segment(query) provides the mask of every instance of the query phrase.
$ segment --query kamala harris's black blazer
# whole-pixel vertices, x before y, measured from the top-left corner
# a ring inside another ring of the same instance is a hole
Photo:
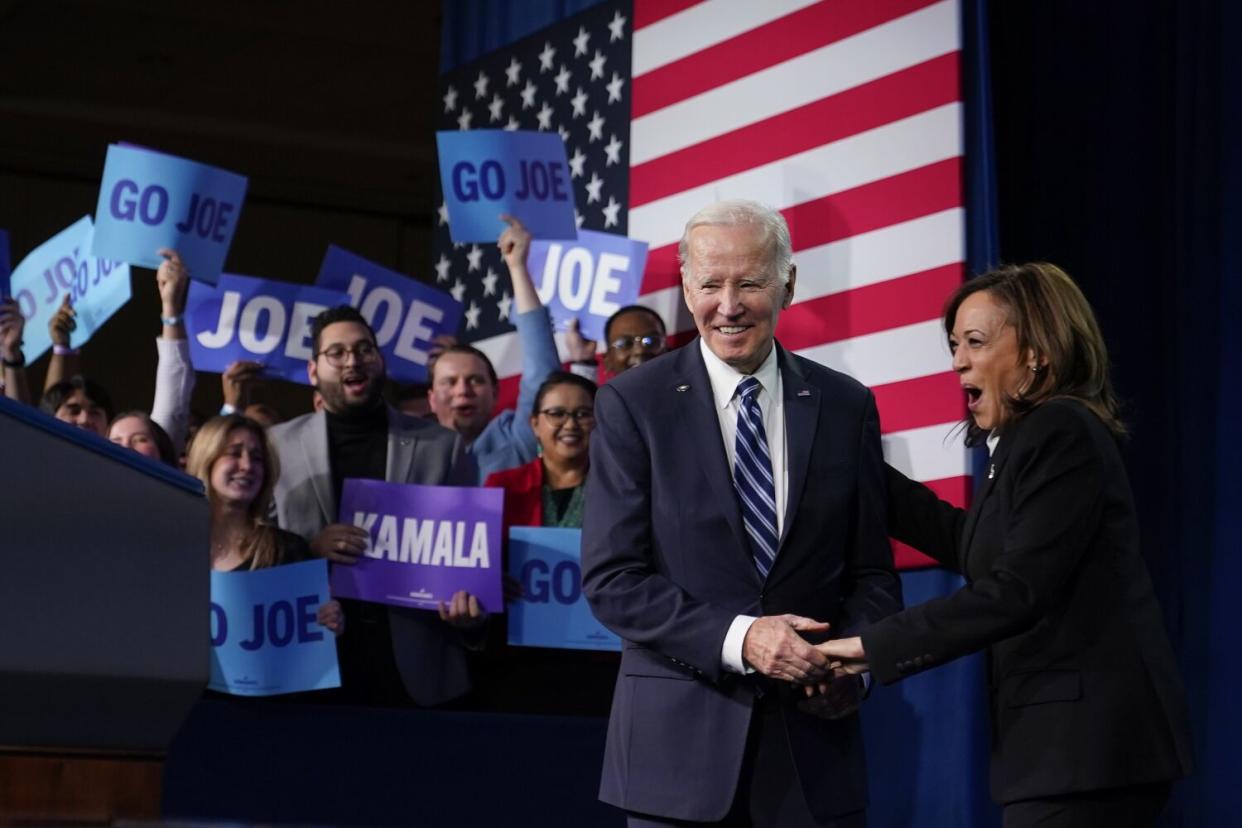
[[[880,620],[861,634],[873,675],[886,684],[986,647],[992,725],[991,794],[1000,803],[1106,788],[1172,780],[1191,772],[1193,761],[1183,688],[1146,567],[1139,551],[1138,529],[1131,491],[1114,436],[1094,414],[1078,401],[1058,400],[1045,403],[1004,428],[987,476],[967,512],[937,499],[929,489],[888,468],[890,533],[964,575],[968,584],[957,592]]]

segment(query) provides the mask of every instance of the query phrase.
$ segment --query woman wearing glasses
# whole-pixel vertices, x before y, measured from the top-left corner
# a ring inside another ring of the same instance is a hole
[[[510,526],[534,526],[578,529],[582,526],[584,485],[589,463],[589,440],[594,427],[595,384],[579,375],[554,371],[539,388],[531,414],[531,426],[538,440],[540,456],[528,464],[488,475],[485,485],[505,489],[504,517],[506,538]],[[618,659],[615,653],[506,647],[504,625],[494,624],[483,671],[479,694],[485,708],[522,713],[605,715],[610,705]],[[512,581],[508,590],[515,598],[521,587]]]
[[[553,372],[540,387],[537,393],[530,421],[539,443],[540,456],[528,464],[489,475],[484,485],[505,488],[505,526],[532,526],[580,528],[582,522],[584,485],[589,461],[588,452],[590,434],[594,426],[593,408],[596,385],[587,379],[567,372]]]

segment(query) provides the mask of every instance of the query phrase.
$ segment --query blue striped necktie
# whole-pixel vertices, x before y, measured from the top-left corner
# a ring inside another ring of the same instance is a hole
[[[741,398],[738,412],[734,467],[734,483],[740,499],[743,521],[748,535],[755,564],[761,575],[766,578],[775,560],[778,542],[775,490],[771,459],[758,398],[760,383],[753,377],[747,376],[739,383],[735,393]]]

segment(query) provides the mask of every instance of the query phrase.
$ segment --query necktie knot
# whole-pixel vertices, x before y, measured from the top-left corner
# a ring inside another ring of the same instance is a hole
[[[759,382],[754,376],[746,376],[738,384],[736,393],[743,402],[749,402],[756,397],[761,387]]]

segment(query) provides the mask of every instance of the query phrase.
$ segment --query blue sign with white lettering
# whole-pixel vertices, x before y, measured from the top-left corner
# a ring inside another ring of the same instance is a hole
[[[247,189],[247,178],[231,172],[137,146],[113,144],[108,149],[96,213],[96,233],[92,249],[93,254],[157,269],[162,260],[157,251],[164,247],[177,250],[193,279],[215,285],[223,269]]]
[[[220,692],[246,696],[264,696],[341,686],[334,634],[317,623],[317,609],[331,599],[328,586],[327,562],[321,559],[251,571],[211,572],[210,634],[213,647],[209,688]]]
[[[314,317],[327,308],[349,303],[345,292],[224,273],[215,288],[192,280],[187,300],[186,321],[192,362],[197,370],[224,372],[233,361],[248,360],[264,364],[268,376],[308,386],[307,363],[312,357],[310,326]]]
[[[563,141],[558,134],[533,131],[471,130],[436,132],[442,189],[449,218],[450,235],[454,243],[494,242],[506,226],[499,216],[505,212],[519,219],[536,239],[575,239],[577,235],[573,189]]]
[[[406,383],[426,383],[428,378],[427,361],[433,338],[442,334],[455,335],[463,313],[463,305],[450,295],[333,245],[327,251],[316,281],[317,286],[347,292],[350,303],[366,318],[375,332],[378,345],[384,354],[388,377]]]
[[[580,230],[576,241],[533,240],[526,261],[541,300],[560,329],[571,319],[578,319],[580,334],[586,339],[603,340],[605,324],[610,316],[622,307],[636,303],[639,293],[647,256],[648,244],[619,235]]]
[[[510,645],[571,649],[617,651],[621,649],[620,639],[595,619],[582,593],[581,578],[581,530],[575,529],[513,526],[509,531],[509,574],[522,584],[522,598],[508,605],[508,641]]]
[[[10,280],[11,268],[9,235],[6,230],[0,229],[0,299],[6,298],[11,296]]]
[[[90,255],[93,227],[91,217],[85,216],[28,254],[11,274],[10,288],[26,321],[24,329],[24,351],[28,360],[33,362],[52,346],[47,324],[68,295],[76,313],[76,327],[70,338],[71,347],[81,347],[116,311],[127,303],[131,296],[130,269],[127,264],[96,258]]]

